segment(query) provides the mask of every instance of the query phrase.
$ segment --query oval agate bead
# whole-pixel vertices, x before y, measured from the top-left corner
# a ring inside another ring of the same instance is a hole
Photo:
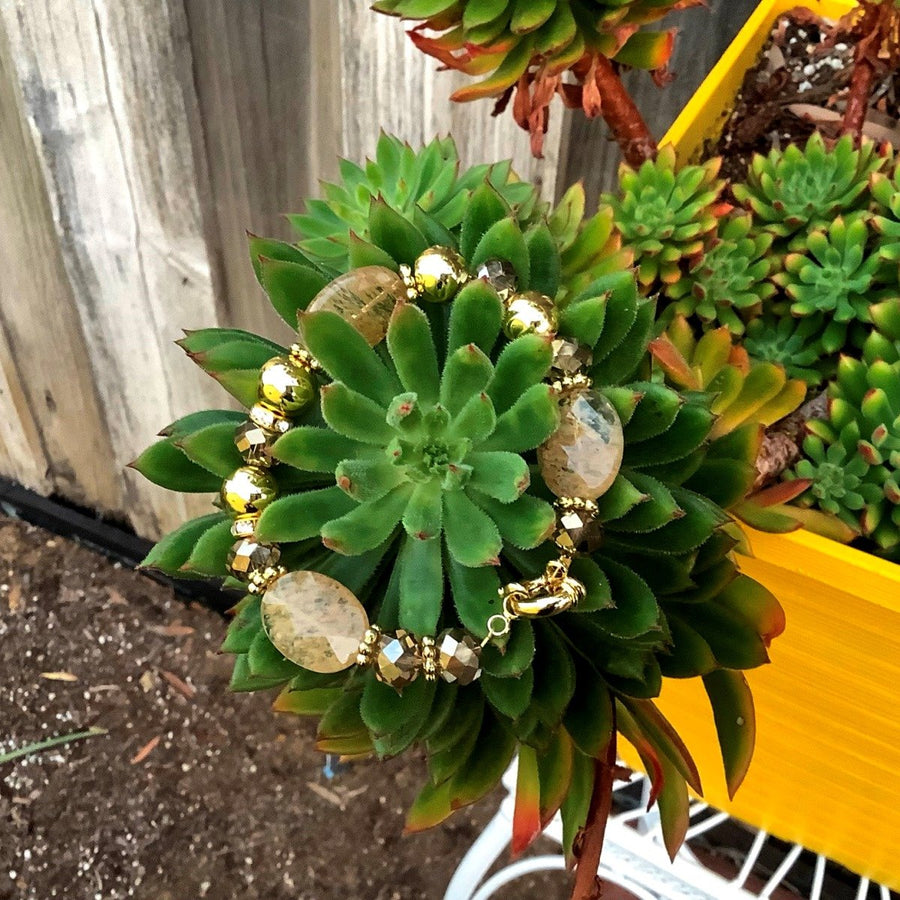
[[[624,452],[624,432],[618,413],[606,397],[598,391],[590,389],[580,391],[564,401],[559,429],[538,449],[538,458],[543,478],[549,489],[559,497],[577,497],[590,500],[597,499],[611,487],[620,469]]]
[[[263,626],[271,642],[287,659],[304,668],[318,673],[335,673],[355,664],[360,641],[370,623],[365,609],[353,593],[341,583],[321,573],[310,571],[294,571],[281,576],[268,587],[261,600],[261,613]]]
[[[364,266],[339,276],[323,288],[311,301],[306,311],[311,312],[325,310],[335,312],[352,325],[365,339],[370,346],[375,346],[384,339],[394,307],[398,302],[406,298],[407,288],[401,277],[390,269],[380,266]]]

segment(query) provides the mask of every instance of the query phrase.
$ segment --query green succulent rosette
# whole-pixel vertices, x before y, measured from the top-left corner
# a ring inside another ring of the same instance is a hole
[[[276,710],[319,717],[318,747],[339,754],[393,756],[417,745],[427,754],[429,779],[408,815],[411,831],[430,826],[491,792],[517,751],[522,760],[513,842],[520,849],[561,808],[568,852],[588,815],[595,764],[617,729],[640,748],[663,810],[667,847],[674,854],[687,829],[688,787],[701,788],[690,754],[654,704],[664,677],[702,679],[712,704],[730,789],[737,789],[749,763],[753,741],[752,699],[742,671],[768,662],[768,643],[784,629],[783,612],[772,594],[739,571],[732,552],[740,537],[726,510],[746,497],[761,436],[757,427],[717,430],[716,394],[702,389],[681,390],[654,377],[648,348],[655,329],[655,302],[640,295],[630,269],[582,278],[598,260],[587,245],[574,255],[581,234],[595,226],[568,209],[525,221],[483,173],[456,223],[435,228],[431,212],[371,199],[365,238],[354,244],[349,219],[335,225],[334,244],[359,248],[356,257],[332,256],[327,270],[305,245],[252,239],[251,254],[262,284],[286,322],[299,322],[304,343],[321,365],[319,398],[272,447],[279,495],[258,518],[257,538],[279,544],[286,569],[322,572],[349,588],[365,606],[371,623],[424,636],[455,626],[483,639],[489,618],[500,611],[498,586],[538,576],[556,556],[554,498],[542,480],[535,449],[553,436],[565,408],[556,389],[551,338],[529,333],[510,341],[503,333],[504,302],[489,282],[474,278],[445,304],[398,302],[384,341],[373,348],[335,312],[305,310],[337,266],[377,265],[396,272],[437,242],[460,254],[470,274],[488,260],[504,260],[515,273],[518,290],[537,291],[557,301],[560,336],[592,352],[586,374],[617,413],[624,431],[624,460],[609,490],[596,500],[600,544],[573,559],[570,573],[585,586],[585,599],[574,610],[548,619],[517,618],[506,639],[487,643],[481,655],[482,678],[468,686],[418,678],[399,693],[359,665],[327,676],[306,670],[281,656],[262,627],[259,596],[248,595],[237,604],[222,650],[236,655],[232,690],[280,689]],[[242,463],[232,436],[244,416],[225,410],[196,413],[174,424],[134,464],[148,478],[175,491],[211,492]],[[259,367],[286,348],[240,330],[211,329],[189,333],[181,345],[246,407],[255,402]],[[177,575],[217,577],[238,588],[227,567],[232,519],[215,511],[181,527],[158,543],[144,564]]]
[[[804,456],[788,477],[808,479],[811,483],[807,493],[800,498],[800,502],[832,513],[874,545],[876,551],[893,559],[900,559],[900,340],[894,341],[880,332],[873,332],[864,344],[861,360],[845,356],[839,362],[836,378],[829,388],[828,418],[807,423],[808,435],[803,444]],[[884,320],[897,320],[897,304],[889,302],[880,308]]]
[[[722,324],[733,334],[740,335],[744,333],[746,321],[756,318],[761,313],[765,301],[772,297],[776,290],[769,278],[774,265],[769,253],[772,243],[772,235],[752,233],[752,218],[748,215],[733,215],[719,225],[717,236],[713,239],[700,260],[688,273],[666,288],[666,295],[676,302],[670,305],[669,311],[688,316],[697,316],[704,325]]]
[[[621,235],[623,246],[633,252],[639,283],[647,294],[679,283],[690,270],[703,262],[704,251],[716,232],[719,217],[730,208],[719,200],[726,183],[717,177],[722,161],[715,158],[703,164],[678,167],[674,148],[668,146],[660,149],[656,159],[646,162],[636,169],[622,163],[618,193],[603,195],[602,201],[612,209],[615,225]]]
[[[753,160],[745,183],[734,185],[732,189],[736,199],[750,210],[763,229],[778,238],[786,240],[799,233],[798,242],[802,246],[802,235],[812,230],[825,228],[838,216],[847,216],[867,209],[870,176],[882,169],[886,159],[872,141],[866,141],[857,150],[851,135],[843,136],[830,150],[819,132],[814,132],[803,149],[792,143],[781,149],[773,149],[767,156],[757,155]]]

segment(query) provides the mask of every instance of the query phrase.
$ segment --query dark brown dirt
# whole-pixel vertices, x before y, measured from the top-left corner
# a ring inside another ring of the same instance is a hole
[[[809,11],[800,15],[786,14],[777,21],[756,65],[747,72],[733,110],[718,142],[708,149],[709,155],[724,155],[723,175],[734,181],[743,181],[753,155],[795,143],[803,144],[817,129],[827,137],[837,137],[843,116],[854,55],[855,39]],[[898,117],[900,110],[900,73],[893,71],[879,77],[873,89],[865,134],[875,140],[900,144]]]
[[[425,775],[420,760],[409,757],[384,763],[358,763],[331,781],[323,773],[323,757],[312,748],[313,723],[271,713],[270,696],[229,694],[230,659],[215,652],[225,629],[221,617],[197,604],[186,606],[169,590],[82,547],[22,523],[0,517],[0,754],[49,737],[101,726],[109,733],[0,765],[0,899],[5,900],[230,899],[296,900],[440,898],[458,861],[495,810],[497,797],[459,815],[445,826],[420,836],[401,837],[404,812]],[[520,881],[501,898],[540,896],[546,900],[567,897],[564,877],[554,874]]]

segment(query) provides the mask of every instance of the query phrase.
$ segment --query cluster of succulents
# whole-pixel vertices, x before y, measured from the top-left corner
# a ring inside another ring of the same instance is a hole
[[[812,483],[797,502],[837,517],[833,525],[801,516],[801,520],[848,539],[862,535],[878,552],[895,553],[893,511],[882,508],[895,494],[897,454],[874,452],[870,431],[891,433],[896,415],[890,401],[867,404],[868,413],[859,412],[865,392],[877,390],[859,372],[879,372],[893,361],[889,313],[900,290],[900,166],[894,166],[891,151],[864,140],[858,147],[848,135],[830,145],[816,132],[803,148],[792,144],[753,159],[744,182],[727,186],[714,180],[718,161],[678,168],[673,153],[665,149],[638,169],[622,166],[619,193],[601,198],[611,210],[623,251],[633,252],[643,292],[662,296],[661,323],[709,337],[724,328],[736,337],[754,366],[773,365],[808,385],[810,396],[828,389],[830,422],[814,421],[804,445],[807,458],[786,476]],[[857,386],[868,385],[862,394],[849,390],[851,370]]]
[[[651,140],[642,119],[618,79],[614,66],[627,66],[662,74],[673,51],[674,31],[638,31],[641,26],[661,20],[671,11],[699,4],[703,0],[536,0],[526,3],[506,0],[377,0],[372,9],[420,23],[408,33],[417,47],[449,68],[483,79],[457,90],[451,97],[458,102],[494,97],[504,106],[515,91],[512,107],[517,124],[531,133],[533,150],[539,155],[548,120],[548,107],[557,93],[569,107],[580,107],[590,116],[603,115],[625,147],[638,131]],[[564,82],[567,71],[573,78]]]
[[[464,208],[440,220],[454,200],[427,207],[403,194],[362,198],[360,170],[345,166],[345,181],[327,193],[353,199],[358,208],[311,206],[296,245],[253,238],[250,251],[262,285],[286,322],[299,321],[302,344],[318,363],[316,398],[271,445],[267,476],[277,488],[259,515],[255,540],[278,543],[283,567],[326,574],[354,592],[377,627],[423,637],[460,626],[479,642],[500,609],[499,586],[537,577],[559,553],[560,523],[535,450],[554,435],[567,406],[557,359],[559,340],[578,353],[594,392],[621,422],[624,446],[620,467],[601,496],[570,569],[585,592],[577,607],[552,618],[516,618],[508,635],[483,647],[480,679],[468,686],[419,678],[398,692],[361,665],[327,675],[304,669],[275,649],[264,627],[258,593],[239,601],[222,649],[235,655],[234,691],[279,689],[276,710],[319,717],[318,747],[339,754],[393,756],[416,744],[427,752],[429,779],[409,814],[410,830],[431,826],[490,792],[517,751],[521,761],[514,842],[521,850],[561,808],[569,853],[588,815],[596,760],[617,730],[638,746],[654,778],[670,852],[674,853],[687,828],[688,785],[699,791],[699,776],[688,752],[654,703],[664,677],[702,679],[714,710],[729,786],[734,791],[746,771],[753,745],[752,702],[742,671],[767,662],[769,642],[783,630],[783,613],[771,593],[739,571],[732,553],[741,536],[727,510],[742,504],[752,483],[763,423],[792,407],[795,393],[777,366],[746,371],[722,331],[689,348],[676,334],[671,340],[696,378],[664,382],[649,350],[656,331],[656,302],[641,293],[611,233],[608,215],[583,219],[583,196],[574,191],[548,216],[531,201],[516,205],[493,169],[453,175],[466,192]],[[416,267],[436,240],[470,272],[502,259],[519,292],[536,292],[548,303],[556,337],[511,327],[506,288],[482,276],[451,286],[436,303],[399,299],[382,342],[366,340],[348,320],[312,302],[333,275],[375,265],[394,273]],[[172,490],[213,493],[243,461],[232,435],[245,416],[223,410],[196,413],[173,424],[134,464],[147,477]],[[213,329],[189,333],[181,343],[195,361],[247,407],[256,402],[261,367],[287,349],[244,331]],[[245,587],[229,567],[234,519],[222,510],[189,522],[157,544],[145,564],[175,575],[217,577],[233,588]],[[385,178],[376,160],[364,175],[368,186]],[[765,387],[747,389],[758,371],[768,371]],[[433,146],[403,163],[418,168]]]

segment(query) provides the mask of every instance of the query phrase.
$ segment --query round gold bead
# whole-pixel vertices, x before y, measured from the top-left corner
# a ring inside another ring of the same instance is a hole
[[[469,279],[463,258],[455,251],[449,248],[436,246],[426,250],[416,259],[412,275],[417,294],[425,300],[436,303],[443,303],[452,299],[460,288]]]
[[[507,302],[503,328],[507,338],[514,339],[526,333],[531,333],[551,337],[556,334],[559,324],[559,318],[556,306],[552,299],[536,291],[529,291],[512,295]]]
[[[255,466],[243,466],[235,471],[223,484],[221,491],[221,500],[226,509],[242,517],[257,515],[276,498],[278,491],[277,485],[273,477],[263,469]]]
[[[260,372],[258,387],[258,395],[261,402],[284,414],[296,414],[308,407],[315,399],[315,382],[309,370],[297,364],[289,357],[274,357],[265,363]]]

